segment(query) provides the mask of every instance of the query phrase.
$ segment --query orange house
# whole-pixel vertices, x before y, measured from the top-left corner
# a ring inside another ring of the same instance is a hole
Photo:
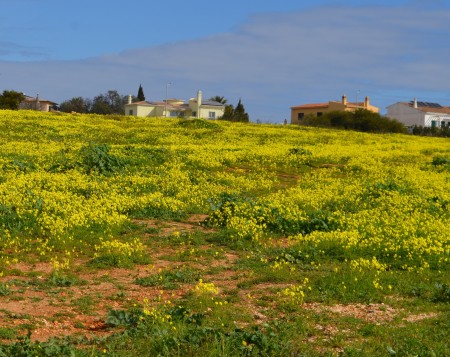
[[[365,109],[377,113],[379,112],[379,108],[374,106],[370,104],[369,98],[366,95],[364,102],[348,102],[347,98],[344,94],[341,101],[331,101],[324,103],[305,104],[291,107],[291,124],[299,124],[305,116],[320,116],[327,112],[338,111],[349,111],[353,112],[359,109]]]

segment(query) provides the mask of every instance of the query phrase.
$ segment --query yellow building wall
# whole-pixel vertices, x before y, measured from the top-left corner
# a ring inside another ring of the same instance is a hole
[[[374,106],[370,104],[370,103],[367,97],[364,103],[360,102],[357,107],[356,104],[347,102],[346,97],[343,97],[342,102],[336,101],[331,101],[326,104],[321,105],[319,104],[315,105],[311,104],[309,109],[308,106],[302,107],[304,108],[291,107],[291,124],[298,124],[299,120],[298,115],[302,112],[304,117],[309,116],[319,116],[319,112],[323,114],[328,112],[337,111],[348,111],[353,112],[357,109],[365,109],[379,114],[379,108]]]
[[[140,117],[161,117],[163,116],[163,112],[164,110],[158,106],[147,105],[129,104],[125,106],[125,115],[128,115]]]
[[[379,113],[379,108],[371,105],[369,104],[368,106],[364,108],[364,109],[377,113]]]
[[[316,115],[320,112],[324,112],[328,111],[328,107],[325,107],[321,108],[310,108],[312,109],[306,108],[302,108],[298,109],[292,108],[291,111],[291,124],[297,124],[299,123],[298,116],[299,113],[303,113],[304,117],[313,115],[314,116],[318,116]]]

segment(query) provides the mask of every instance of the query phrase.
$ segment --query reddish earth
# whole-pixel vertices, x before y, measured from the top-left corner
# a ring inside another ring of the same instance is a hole
[[[109,309],[127,309],[136,304],[141,304],[145,298],[149,301],[169,299],[173,301],[181,298],[191,289],[193,284],[183,284],[176,290],[163,290],[158,287],[144,287],[135,283],[136,278],[155,274],[167,269],[173,269],[184,265],[205,270],[204,277],[209,281],[213,281],[222,292],[236,290],[239,284],[253,278],[252,272],[234,269],[234,264],[239,257],[233,251],[221,251],[219,256],[207,262],[191,259],[181,262],[169,257],[178,255],[183,248],[163,245],[159,248],[152,248],[150,265],[136,265],[131,269],[116,268],[106,269],[88,269],[84,260],[78,260],[73,263],[72,270],[80,282],[72,286],[60,287],[48,284],[53,268],[51,263],[42,263],[28,264],[21,262],[10,267],[9,274],[1,278],[0,282],[9,284],[10,293],[0,296],[0,329],[10,328],[22,335],[31,330],[33,340],[43,341],[53,337],[69,335],[104,336],[114,332],[105,322]],[[305,303],[302,308],[316,312],[350,316],[374,323],[385,323],[390,321],[401,312],[383,304],[359,304],[326,306],[314,303]],[[251,289],[239,289],[240,304],[253,314],[256,323],[262,323],[267,320],[266,313],[255,301],[266,295],[268,291],[275,291],[284,288],[287,284],[252,284]],[[152,220],[141,220],[135,222],[148,228],[158,228],[157,236],[163,239],[177,232],[183,233],[200,231],[210,232],[199,224],[206,216],[192,216],[187,222],[163,222]],[[322,335],[332,335],[337,333],[336,327],[330,326],[315,326]],[[412,315],[404,319],[410,322],[433,317],[434,315]],[[286,240],[279,240],[277,244],[281,246],[287,246],[291,243]],[[219,273],[206,273],[209,268],[220,268]],[[198,251],[207,251],[212,246],[196,247]]]

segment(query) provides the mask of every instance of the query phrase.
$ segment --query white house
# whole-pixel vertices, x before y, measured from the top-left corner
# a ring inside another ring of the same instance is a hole
[[[398,102],[387,107],[387,117],[395,119],[399,121],[408,127],[418,126],[427,127],[441,127],[450,126],[450,107],[441,106],[441,105],[437,103],[422,102],[415,99],[409,103],[405,102]]]
[[[24,100],[20,103],[19,104],[19,109],[34,110],[46,112],[50,111],[57,103],[45,99],[39,98],[39,95],[35,96],[37,97],[33,97],[25,95],[25,96]]]
[[[159,102],[142,101],[133,103],[131,100],[131,96],[128,97],[128,102],[125,106],[125,115],[141,117],[174,117],[193,118],[216,119],[223,116],[225,108],[224,104],[215,101],[203,100],[202,95],[202,91],[198,90],[196,98],[191,98],[186,104],[183,100],[173,99],[169,99]]]

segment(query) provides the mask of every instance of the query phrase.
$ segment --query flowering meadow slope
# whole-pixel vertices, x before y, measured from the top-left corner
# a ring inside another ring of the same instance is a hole
[[[56,260],[83,252],[83,247],[111,239],[115,229],[134,217],[171,218],[197,213],[210,214],[210,225],[228,227],[230,240],[248,239],[260,242],[285,235],[318,247],[324,245],[338,249],[356,263],[374,259],[387,266],[402,269],[440,268],[448,265],[450,228],[450,144],[449,140],[398,135],[371,135],[353,132],[329,131],[290,126],[241,125],[218,122],[121,118],[117,120],[91,116],[1,111],[0,116],[0,184],[1,236],[3,261],[20,258],[25,251],[54,256]]]
[[[134,264],[145,262],[146,246],[138,234],[122,234],[138,220],[184,221],[193,215],[204,217],[203,226],[216,231],[221,243],[243,248],[243,264],[260,264],[259,272],[286,284],[275,295],[282,306],[302,305],[306,301],[337,302],[359,302],[382,301],[383,297],[422,295],[432,299],[449,293],[450,233],[450,141],[446,139],[393,134],[380,135],[294,126],[244,124],[215,121],[118,117],[3,110],[0,114],[0,274],[7,278],[12,266],[21,262],[51,262],[55,270],[70,269],[79,259],[92,260],[113,256],[129,260]],[[423,280],[427,284],[414,290],[411,286]],[[441,287],[434,292],[428,289],[436,285]]]

